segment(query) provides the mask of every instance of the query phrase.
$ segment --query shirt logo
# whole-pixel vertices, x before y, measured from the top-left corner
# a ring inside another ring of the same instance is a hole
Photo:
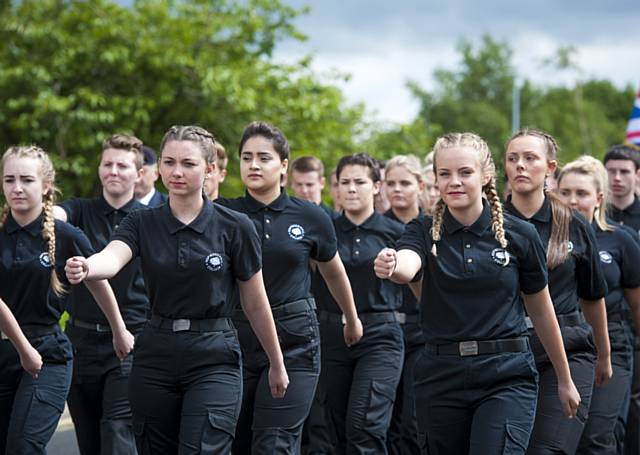
[[[50,268],[52,266],[51,263],[50,258],[47,252],[44,252],[39,255],[39,261],[42,266],[46,268]]]
[[[288,227],[288,234],[291,238],[295,240],[299,240],[303,239],[305,233],[304,229],[301,225],[297,224],[293,224]]]
[[[613,260],[612,255],[607,251],[599,251],[600,261],[606,264],[611,264]]]
[[[494,262],[502,266],[503,267],[505,267],[509,264],[510,260],[510,255],[508,251],[502,248],[495,248],[491,253],[492,258]]]
[[[205,265],[208,270],[214,272],[221,270],[223,265],[223,258],[220,254],[216,253],[211,253],[206,257],[205,261]]]
[[[567,250],[570,254],[574,249],[574,245],[573,242],[569,240],[567,244]]]

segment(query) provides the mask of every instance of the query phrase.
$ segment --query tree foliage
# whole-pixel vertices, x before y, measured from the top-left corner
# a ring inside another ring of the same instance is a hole
[[[171,124],[199,124],[211,130],[229,150],[232,169],[235,164],[236,146],[243,128],[249,121],[261,119],[279,126],[289,138],[294,151],[329,156],[354,150],[354,138],[363,107],[347,105],[340,90],[311,71],[308,60],[289,65],[277,65],[272,58],[274,47],[284,37],[304,39],[292,21],[301,12],[274,0],[227,1],[223,0],[137,0],[129,8],[109,0],[26,0],[1,4],[0,16],[0,144],[36,143],[53,152],[65,196],[95,194],[97,181],[94,177],[102,139],[116,132],[130,132],[156,148],[164,132]],[[224,192],[238,194],[241,186],[236,172],[231,171]]]

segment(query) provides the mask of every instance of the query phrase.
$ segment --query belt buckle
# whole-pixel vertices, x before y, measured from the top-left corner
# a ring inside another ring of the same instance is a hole
[[[459,343],[459,350],[460,356],[473,356],[478,355],[478,345],[477,341],[465,341]]]
[[[407,318],[407,314],[402,312],[397,312],[395,313],[397,321],[401,324],[406,324]]]
[[[96,332],[101,333],[110,331],[108,330],[110,329],[105,329],[101,324],[97,323],[96,322],[95,327]]]
[[[187,319],[177,319],[172,321],[172,330],[173,332],[186,331],[190,329],[191,324],[191,320]]]
[[[343,313],[341,316],[341,323],[344,325],[346,325],[346,317]]]

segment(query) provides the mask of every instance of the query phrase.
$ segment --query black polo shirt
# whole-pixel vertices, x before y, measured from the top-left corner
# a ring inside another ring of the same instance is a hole
[[[373,263],[378,253],[385,247],[393,248],[404,230],[404,225],[375,212],[360,225],[355,225],[343,214],[333,221],[335,226],[338,242],[338,250],[349,279],[358,313],[393,311],[399,310],[402,305],[402,287],[388,280],[381,280],[374,275]],[[316,279],[314,285],[315,296],[320,310],[335,313],[342,313],[323,280]]]
[[[433,256],[431,234],[432,218],[421,216],[407,225],[406,232],[398,242],[397,250],[408,249],[418,253],[422,262],[423,283],[420,308],[421,323],[426,341],[435,344],[475,340],[483,340],[516,337],[526,333],[525,314],[519,291],[529,294],[540,292],[547,284],[547,274],[545,253],[539,237],[532,226],[509,215],[504,215],[504,227],[508,243],[506,251],[499,244],[491,227],[491,212],[485,201],[483,212],[476,222],[468,227],[463,226],[446,209],[444,214],[441,240],[437,242],[437,256]]]
[[[10,308],[20,325],[52,325],[57,323],[63,311],[65,296],[56,296],[50,285],[51,273],[51,264],[49,259],[47,242],[42,238],[42,215],[26,226],[22,227],[9,215],[0,232],[0,250],[2,257],[0,268],[0,296]],[[94,252],[89,241],[81,230],[57,219],[55,223],[56,247],[55,268],[59,279],[65,285],[67,290],[71,287],[65,275],[64,268],[67,259],[73,256],[90,256]]]
[[[126,215],[136,210],[147,209],[144,205],[133,199],[119,209],[114,208],[101,196],[93,199],[71,199],[60,204],[67,214],[68,222],[82,229],[90,240],[95,251],[101,251],[109,242],[113,234]],[[149,300],[146,293],[139,258],[135,258],[128,264],[113,278],[109,282],[114,292],[124,320],[127,327],[134,327],[142,324],[147,320],[149,308]],[[76,286],[69,297],[67,308],[72,317],[85,322],[107,324],[106,318],[88,290],[85,286]]]
[[[199,215],[189,225],[185,225],[172,215],[169,203],[157,207],[132,212],[122,222],[111,240],[121,240],[130,247],[134,258],[140,256],[145,283],[150,300],[153,314],[172,319],[188,318],[199,319],[230,317],[232,310],[232,297],[236,280],[247,281],[261,269],[260,243],[252,224],[246,216],[220,206],[204,199],[204,205]]]
[[[328,215],[331,220],[333,220],[339,216],[341,214],[336,211],[330,207],[328,206],[323,202],[321,202],[318,206]]]
[[[573,216],[569,228],[569,258],[563,263],[549,271],[549,290],[554,306],[556,314],[561,315],[570,313],[578,310],[578,297],[587,300],[597,300],[605,296],[607,292],[606,282],[601,267],[594,232],[583,217],[573,210]],[[504,205],[505,210],[509,213],[532,224],[539,234],[546,252],[551,232],[552,220],[552,211],[550,201],[545,197],[542,207],[528,220],[514,208],[510,197]]]
[[[267,294],[272,307],[310,297],[311,275],[309,265],[310,259],[322,262],[330,261],[335,256],[337,249],[335,232],[330,219],[319,207],[308,201],[289,196],[283,189],[279,197],[267,206],[247,194],[243,197],[234,199],[218,198],[217,202],[239,212],[247,214],[254,224],[262,243],[263,272]]]
[[[403,302],[401,307],[398,311],[408,314],[418,314],[418,301],[409,286],[405,285],[406,286],[402,286],[403,294]],[[399,223],[405,224],[394,214],[393,209],[389,209],[383,215]],[[423,215],[422,209],[419,209],[419,213],[418,217]]]
[[[640,260],[640,247],[627,230],[613,222],[608,220],[614,227],[614,231],[603,231],[595,222],[591,224],[595,231],[601,265],[607,284],[608,292],[605,298],[607,313],[611,314],[628,312],[629,308],[624,296],[624,289],[640,287],[640,269],[638,261]]]
[[[632,228],[635,232],[640,233],[640,200],[636,197],[631,205],[621,210],[617,208],[612,204],[608,205],[609,214],[613,220],[621,224]]]

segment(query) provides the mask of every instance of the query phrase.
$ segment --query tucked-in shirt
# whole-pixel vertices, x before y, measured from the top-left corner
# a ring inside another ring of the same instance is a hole
[[[422,216],[408,224],[405,233],[397,244],[397,250],[408,249],[418,254],[421,260],[423,277],[420,310],[421,324],[426,342],[438,344],[471,340],[483,340],[516,337],[526,333],[525,315],[520,293],[533,294],[542,290],[547,284],[546,256],[539,236],[531,225],[505,213],[503,224],[508,245],[506,249],[499,244],[491,227],[491,212],[486,202],[481,215],[472,225],[466,227],[460,223],[446,209],[443,215],[441,238],[437,243],[437,257],[432,254],[433,241],[431,236],[432,218]]]
[[[603,231],[595,222],[591,224],[595,231],[600,261],[607,284],[608,292],[605,298],[607,313],[611,314],[628,312],[629,308],[624,296],[624,289],[640,287],[640,248],[637,243],[626,230],[616,223],[609,220],[607,221],[614,226],[614,231]]]
[[[92,199],[74,199],[65,201],[59,205],[66,211],[68,222],[82,229],[90,240],[94,251],[101,251],[109,242],[112,236],[126,215],[136,210],[147,209],[144,205],[133,199],[118,209],[112,206],[102,196]],[[109,280],[119,306],[123,319],[128,327],[139,326],[147,320],[149,308],[149,300],[146,293],[139,258],[135,258],[124,267],[116,276]],[[76,286],[69,297],[67,308],[72,317],[85,322],[107,324],[106,318],[85,286]]]
[[[52,266],[48,252],[48,243],[42,236],[43,219],[42,215],[29,224],[22,227],[9,215],[0,232],[0,250],[2,257],[0,268],[0,296],[11,310],[20,325],[52,325],[57,323],[64,308],[65,296],[56,296],[50,285]],[[56,243],[55,262],[55,270],[59,279],[69,292],[71,287],[64,271],[66,260],[73,256],[90,256],[93,252],[90,242],[81,230],[56,219],[54,226]]]
[[[402,287],[388,280],[382,280],[376,277],[373,268],[374,261],[378,253],[384,248],[393,246],[404,230],[404,225],[375,212],[360,225],[353,224],[344,214],[339,216],[334,222],[338,239],[338,251],[343,262],[350,282],[357,311],[361,313],[392,311],[400,310],[402,303]],[[316,280],[314,290],[319,309],[330,312],[341,313],[340,309],[330,293],[324,281]]]
[[[272,308],[286,303],[311,297],[311,275],[309,265],[310,258],[323,263],[334,258],[337,250],[336,235],[330,219],[322,209],[308,201],[289,196],[283,189],[280,196],[268,205],[261,203],[247,193],[244,197],[233,199],[218,198],[216,202],[247,215],[253,222],[261,241],[262,250],[263,272],[267,294]]]
[[[261,269],[261,258],[260,243],[252,223],[246,216],[205,200],[201,213],[187,226],[173,216],[169,203],[155,208],[132,212],[124,219],[112,238],[128,244],[134,257],[140,256],[145,283],[152,307],[152,313],[166,318],[177,319],[184,318],[197,319],[230,317],[232,310],[231,298],[236,280],[247,281]]]
[[[585,300],[594,301],[604,297],[607,291],[605,280],[600,263],[594,232],[584,218],[578,213],[573,210],[573,216],[570,222],[568,248],[570,253],[567,259],[561,264],[549,270],[549,290],[554,306],[556,314],[561,315],[578,311],[578,297]],[[515,216],[531,223],[539,234],[546,252],[548,246],[552,225],[552,211],[550,201],[545,197],[542,207],[532,217],[528,219],[515,208],[509,199],[505,204],[505,210]]]

